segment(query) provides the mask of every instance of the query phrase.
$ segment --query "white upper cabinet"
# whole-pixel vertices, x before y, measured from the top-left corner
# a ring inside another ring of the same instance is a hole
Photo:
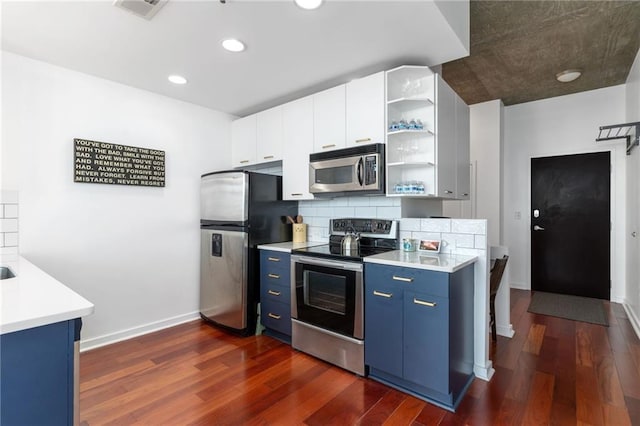
[[[309,156],[314,148],[314,103],[312,95],[283,105],[283,140],[285,148],[282,161],[283,183],[283,199],[290,200],[313,199],[313,195],[309,191]]]
[[[457,199],[470,199],[470,173],[471,169],[470,158],[470,111],[468,106],[458,95],[456,98],[456,115],[457,151],[456,155],[457,163],[456,196]]]
[[[252,165],[256,163],[256,139],[257,135],[256,122],[256,115],[252,115],[232,121],[232,145],[231,149],[232,159],[232,167],[244,167]]]
[[[283,115],[282,106],[279,106],[260,112],[256,114],[256,127],[257,131],[256,142],[256,162],[258,163],[274,161],[278,161],[282,159],[283,145]]]
[[[438,74],[436,77],[436,98],[437,102],[436,115],[436,142],[435,146],[436,150],[436,194],[441,198],[455,198],[456,194],[456,178],[457,174],[456,165],[457,146],[456,129],[456,94]]]
[[[333,150],[345,147],[346,125],[346,85],[342,85],[314,94],[313,97],[313,151],[318,152]]]
[[[346,83],[346,147],[385,142],[385,128],[384,124],[385,110],[385,72],[381,72]]]

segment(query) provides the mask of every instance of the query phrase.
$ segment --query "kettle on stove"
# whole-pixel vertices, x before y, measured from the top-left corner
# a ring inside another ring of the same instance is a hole
[[[357,255],[359,251],[360,242],[360,238],[359,233],[358,235],[352,227],[351,230],[347,230],[346,234],[342,237],[341,243],[342,253],[348,255],[353,254]]]

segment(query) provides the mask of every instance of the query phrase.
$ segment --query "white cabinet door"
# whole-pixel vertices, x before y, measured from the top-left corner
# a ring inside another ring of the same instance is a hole
[[[313,95],[313,115],[314,137],[313,146],[314,152],[328,151],[345,147],[346,127],[346,85],[341,85]]]
[[[283,138],[285,147],[282,161],[283,183],[283,199],[288,200],[313,199],[313,195],[309,191],[309,156],[313,149],[314,134],[313,109],[313,98],[309,96],[283,105]]]
[[[256,125],[257,131],[257,147],[256,162],[259,163],[282,160],[283,142],[283,125],[282,106],[278,106],[273,108],[257,113],[257,121]]]
[[[232,157],[232,167],[245,167],[256,163],[256,115],[252,115],[238,119],[232,122],[232,145],[231,149]]]
[[[436,127],[435,131],[436,165],[436,196],[442,198],[456,198],[456,156],[457,152],[456,133],[456,94],[438,74],[436,81]]]
[[[385,142],[385,72],[381,72],[346,83],[346,146],[353,146]]]
[[[470,118],[469,108],[463,100],[458,96],[456,96],[456,132],[457,152],[456,156],[457,162],[456,198],[466,200],[470,198],[470,125],[469,116]]]

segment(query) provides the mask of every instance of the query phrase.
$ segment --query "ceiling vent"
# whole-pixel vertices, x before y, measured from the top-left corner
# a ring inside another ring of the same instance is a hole
[[[149,20],[161,9],[168,0],[115,0],[113,4],[117,7]]]

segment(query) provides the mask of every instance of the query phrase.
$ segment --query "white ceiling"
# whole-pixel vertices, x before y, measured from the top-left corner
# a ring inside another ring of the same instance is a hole
[[[170,0],[150,22],[114,6],[111,1],[4,1],[2,5],[2,46],[4,50],[232,114],[242,116],[381,70],[404,64],[435,65],[469,55],[469,0],[357,1],[325,0],[325,4],[316,11],[305,11],[295,6],[292,0],[268,1],[228,0],[225,5],[216,0],[200,1]],[[242,53],[225,52],[219,42],[226,37],[236,37],[246,42],[247,50]],[[169,74],[181,74],[190,81],[186,86],[176,86],[166,81]]]

